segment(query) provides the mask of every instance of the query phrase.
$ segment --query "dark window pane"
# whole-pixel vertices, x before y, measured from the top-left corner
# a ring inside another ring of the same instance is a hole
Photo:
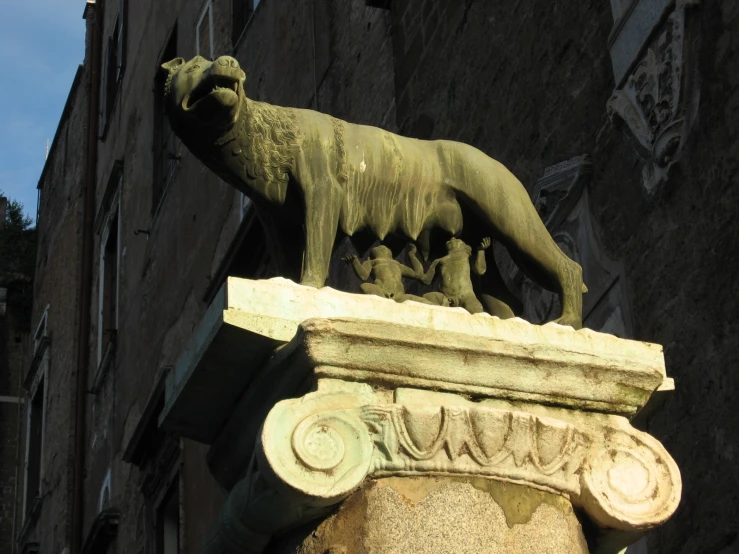
[[[26,513],[27,515],[34,503],[34,499],[40,495],[40,485],[42,446],[43,424],[43,416],[44,382],[43,379],[37,388],[30,405],[30,415],[28,455],[28,459],[26,491]]]

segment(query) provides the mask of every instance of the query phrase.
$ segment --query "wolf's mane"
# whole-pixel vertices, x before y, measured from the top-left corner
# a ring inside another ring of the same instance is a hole
[[[298,143],[298,131],[294,109],[281,107],[247,99],[240,116],[241,136],[236,141],[241,150],[239,154],[245,163],[248,178],[256,180],[258,185],[270,199],[284,196],[290,174],[295,162],[295,153]]]

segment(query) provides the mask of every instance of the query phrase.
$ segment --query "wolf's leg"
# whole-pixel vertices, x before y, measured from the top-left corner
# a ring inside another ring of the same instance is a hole
[[[549,234],[544,225],[540,223],[541,229],[536,233],[539,240],[524,244],[529,250],[516,246],[511,252],[515,261],[527,275],[541,286],[559,293],[563,313],[554,322],[578,329],[582,328],[582,294],[584,290],[581,266],[564,254]]]
[[[313,183],[318,186],[304,187],[305,215],[305,246],[301,284],[317,288],[323,287],[328,275],[330,259],[338,226],[340,203],[340,198],[336,198],[335,188],[328,183]]]
[[[582,327],[582,295],[583,289],[582,268],[562,252],[549,233],[535,209],[523,185],[511,174],[500,174],[501,170],[498,166],[488,168],[487,174],[496,175],[489,183],[479,183],[478,190],[469,190],[468,194],[477,194],[473,200],[495,231],[500,241],[504,244],[527,275],[543,286],[559,293],[562,305],[562,315],[556,322],[578,329]]]
[[[297,220],[295,225],[289,225],[283,217],[279,219],[274,215],[258,208],[255,212],[264,230],[267,247],[272,261],[277,269],[278,275],[292,280],[300,283],[303,248],[303,227]]]

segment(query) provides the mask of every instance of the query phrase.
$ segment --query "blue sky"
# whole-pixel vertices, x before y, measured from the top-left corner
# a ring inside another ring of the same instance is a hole
[[[0,50],[5,56],[5,64],[0,81],[0,189],[7,197],[23,202],[27,214],[35,219],[37,194],[36,188],[45,160],[46,141],[53,138],[78,65],[82,63],[84,56],[85,22],[82,17],[86,0],[0,0]]]

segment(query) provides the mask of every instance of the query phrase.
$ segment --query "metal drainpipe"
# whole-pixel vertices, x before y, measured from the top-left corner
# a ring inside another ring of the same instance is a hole
[[[85,442],[85,427],[87,368],[89,361],[89,341],[92,275],[93,220],[97,159],[98,121],[98,113],[100,78],[100,54],[102,38],[102,22],[103,0],[87,3],[87,18],[93,17],[93,22],[89,27],[91,34],[91,52],[88,125],[88,147],[84,186],[83,232],[81,269],[79,326],[77,340],[77,351],[73,481],[73,493],[71,531],[71,554],[79,554],[82,545],[83,519],[83,498]]]

